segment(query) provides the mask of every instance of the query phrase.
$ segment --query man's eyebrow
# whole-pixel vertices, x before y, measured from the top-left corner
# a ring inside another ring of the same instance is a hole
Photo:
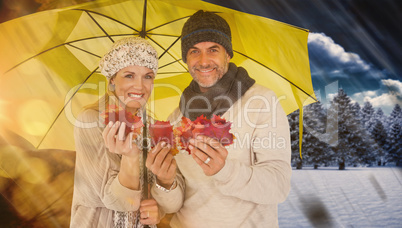
[[[209,49],[216,48],[220,48],[220,46],[216,45],[214,45],[208,48]]]

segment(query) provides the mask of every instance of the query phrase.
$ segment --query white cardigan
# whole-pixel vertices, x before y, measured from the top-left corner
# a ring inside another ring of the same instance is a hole
[[[225,166],[218,173],[211,177],[206,176],[198,165],[186,151],[181,151],[175,158],[178,165],[178,187],[167,193],[153,186],[152,195],[167,213],[176,213],[170,222],[172,227],[271,227],[278,227],[277,204],[285,200],[290,190],[291,167],[290,162],[291,156],[290,133],[287,117],[273,91],[255,83],[222,117],[233,123],[231,131],[236,137],[233,144],[227,147],[228,155]],[[168,119],[173,123],[178,124],[182,116],[180,110],[176,109]]]
[[[88,227],[99,228],[103,227],[108,228],[113,227],[113,210],[118,211],[138,211],[141,198],[141,190],[132,190],[125,187],[118,180],[117,175],[120,169],[120,158],[118,154],[110,153],[106,147],[102,137],[103,128],[99,122],[99,112],[94,110],[88,109],[81,113],[78,117],[74,131],[74,135],[76,143],[76,159],[74,185],[74,190],[72,206],[70,227]],[[92,123],[93,125],[89,128],[85,123]]]

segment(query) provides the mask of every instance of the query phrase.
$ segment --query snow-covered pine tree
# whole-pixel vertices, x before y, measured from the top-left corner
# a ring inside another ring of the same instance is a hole
[[[334,129],[331,135],[333,143],[331,145],[333,149],[338,162],[339,168],[340,170],[344,170],[347,162],[352,162],[352,154],[355,145],[353,145],[351,141],[354,136],[354,132],[353,131],[355,127],[354,123],[355,121],[354,116],[352,110],[351,100],[341,87],[337,94],[331,102],[330,109],[328,113],[328,118],[337,118],[337,121],[331,124],[333,126],[326,126]],[[333,140],[337,138],[337,141]]]
[[[401,108],[399,104],[396,104],[390,114],[387,120],[387,127],[389,127],[395,123],[402,123],[402,112]]]
[[[401,131],[402,125],[402,112],[401,108],[399,104],[396,104],[389,116],[388,120],[388,124],[389,128],[387,142],[387,150],[388,154],[387,158],[387,162],[394,162],[398,166],[402,166],[402,129]]]
[[[402,121],[402,112],[401,108],[399,104],[396,104],[392,111],[390,115],[391,118],[398,119],[401,121]]]
[[[386,126],[387,118],[382,109],[380,108],[379,108],[375,111],[374,115],[374,119],[377,120],[381,121],[381,124],[382,122],[385,128]]]
[[[387,141],[389,146],[387,152],[388,150],[388,153],[386,157],[386,161],[391,163],[395,162],[396,167],[397,166],[402,167],[402,132],[401,127],[402,129],[401,123],[396,123],[395,121],[395,123],[391,125],[390,132],[389,130]]]
[[[296,169],[302,169],[303,160],[300,158],[299,147],[299,110],[294,111],[296,112],[291,113],[287,116],[288,118],[289,125],[290,129],[291,145],[292,154],[291,152],[291,160],[292,166],[296,167]]]
[[[320,165],[329,163],[328,158],[329,160],[331,156],[331,152],[329,148],[324,135],[326,118],[325,117],[325,110],[320,102],[316,102],[304,107],[304,117],[303,124],[304,128],[303,135],[303,141],[302,154],[307,155],[304,161],[314,166],[314,169],[317,169]]]
[[[378,163],[379,166],[384,165],[386,153],[385,153],[387,135],[386,129],[385,129],[383,124],[380,120],[376,120],[376,121],[374,125],[371,129],[371,135],[375,142],[374,148],[376,155],[376,159]]]
[[[361,112],[361,108],[359,103],[357,102],[355,102],[351,104],[351,108],[352,112],[355,114],[357,120],[360,121],[361,121],[362,117]]]
[[[367,166],[365,165],[371,166],[375,160],[375,156],[374,155],[372,146],[375,142],[371,139],[371,135],[362,124],[362,111],[360,107],[359,103],[356,102],[352,104],[351,112],[354,116],[353,123],[353,134],[350,139],[351,144],[354,145],[352,153],[352,158],[351,163],[354,167],[359,165]]]
[[[364,127],[369,131],[371,131],[370,126],[372,126],[374,117],[375,110],[372,105],[368,100],[367,102],[365,102],[363,107],[361,110],[361,114],[362,120],[361,120]]]

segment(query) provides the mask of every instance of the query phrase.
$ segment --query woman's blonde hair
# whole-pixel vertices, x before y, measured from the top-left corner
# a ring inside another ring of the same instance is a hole
[[[110,103],[110,100],[112,100],[114,104],[118,105],[119,104],[119,100],[115,92],[111,90],[110,90],[112,78],[113,80],[116,76],[116,74],[109,79],[107,79],[107,88],[106,93],[95,102],[84,107],[84,110],[89,109],[95,110],[99,112],[103,112]]]

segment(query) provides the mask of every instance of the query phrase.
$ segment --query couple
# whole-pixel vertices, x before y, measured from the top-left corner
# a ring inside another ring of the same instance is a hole
[[[215,140],[202,135],[190,140],[191,155],[180,153],[174,157],[169,152],[170,146],[163,142],[159,143],[149,152],[146,165],[152,175],[147,177],[153,181],[151,189],[152,199],[143,199],[142,186],[143,182],[142,155],[138,146],[132,143],[133,134],[125,135],[125,123],[111,122],[104,127],[86,128],[78,126],[74,129],[77,151],[73,202],[71,220],[71,227],[143,227],[143,224],[155,227],[165,213],[174,213],[171,223],[171,227],[278,227],[277,205],[286,199],[290,188],[291,167],[290,162],[290,138],[289,127],[286,115],[278,103],[272,104],[275,94],[270,90],[256,84],[244,69],[229,62],[233,55],[230,28],[226,21],[216,14],[200,10],[190,17],[183,27],[181,40],[183,60],[187,65],[193,80],[182,94],[179,107],[168,117],[171,123],[178,123],[183,115],[192,120],[203,114],[209,118],[214,114],[219,115],[232,123],[232,131],[237,136],[232,145],[225,147]],[[108,92],[98,103],[86,109],[79,117],[79,122],[103,122],[99,118],[99,107],[106,107],[105,101],[118,103],[129,111],[142,118],[142,110],[150,95],[158,66],[158,58],[155,50],[146,40],[139,38],[126,38],[116,42],[108,53],[101,59],[100,66],[102,72],[107,78],[109,83]],[[273,135],[281,142],[277,145],[269,146],[263,143]]]

